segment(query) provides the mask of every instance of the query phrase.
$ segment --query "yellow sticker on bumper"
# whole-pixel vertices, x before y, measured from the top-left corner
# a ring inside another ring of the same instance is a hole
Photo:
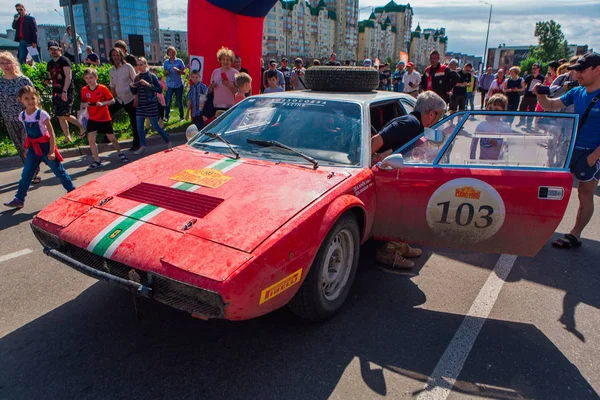
[[[302,268],[283,279],[263,290],[262,290],[259,304],[262,304],[280,294],[294,285],[300,282],[302,274]]]

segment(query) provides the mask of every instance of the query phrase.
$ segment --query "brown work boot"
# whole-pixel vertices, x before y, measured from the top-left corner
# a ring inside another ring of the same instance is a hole
[[[412,261],[408,260],[402,256],[401,252],[393,248],[388,245],[379,248],[376,252],[376,261],[390,267],[395,268],[409,269],[414,267],[414,263]]]
[[[413,248],[408,245],[408,243],[402,242],[389,242],[387,246],[391,247],[400,252],[403,257],[410,258],[414,258],[418,257],[422,255],[422,251],[421,249]]]

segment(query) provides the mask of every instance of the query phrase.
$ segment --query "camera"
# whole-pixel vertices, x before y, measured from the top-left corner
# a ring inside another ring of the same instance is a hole
[[[579,86],[579,82],[577,81],[568,81],[567,84],[568,88],[571,89]]]
[[[542,85],[537,87],[537,93],[541,95],[546,95],[550,94],[550,87],[548,86]]]

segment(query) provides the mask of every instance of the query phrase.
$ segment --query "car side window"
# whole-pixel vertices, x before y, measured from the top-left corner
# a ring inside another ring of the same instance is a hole
[[[574,131],[574,118],[570,117],[542,116],[529,117],[505,115],[472,115],[465,122],[439,162],[445,165],[493,166],[552,168],[565,168],[571,141]],[[521,118],[531,118],[533,122],[530,128],[516,125]]]
[[[441,135],[441,140],[434,141],[429,139],[423,134],[422,134],[412,142],[408,144],[399,150],[400,154],[402,154],[404,160],[404,164],[432,164],[436,159],[455,130],[457,126],[461,121],[464,116],[462,115],[456,115],[443,122],[435,128]]]
[[[413,112],[414,110],[414,105],[405,100],[401,100],[400,102],[403,109],[403,111],[405,114],[409,114]]]
[[[371,106],[370,111],[372,128],[378,132],[386,125],[391,121],[396,118],[405,114],[404,111],[397,101],[387,101],[389,102],[375,104]]]

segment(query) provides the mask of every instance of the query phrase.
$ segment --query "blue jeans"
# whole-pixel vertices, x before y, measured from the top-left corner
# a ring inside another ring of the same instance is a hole
[[[47,154],[48,145],[43,145],[42,143],[43,155],[41,156],[36,155],[32,147],[28,149],[23,170],[19,183],[17,193],[15,197],[24,202],[29,187],[34,176],[39,166],[42,161],[49,166],[55,176],[59,178],[61,183],[65,189],[69,192],[75,189],[75,188],[69,175],[59,161],[55,160],[49,160]]]
[[[470,110],[475,110],[474,103],[475,95],[474,97],[474,92],[467,92],[466,97],[466,105],[465,109],[467,109],[470,104]]]
[[[26,62],[26,58],[28,54],[27,46],[28,48],[32,45],[24,40],[19,41],[19,62],[20,64],[24,64]],[[40,58],[38,54],[37,56],[33,57],[34,62],[40,63]],[[40,51],[39,46],[36,50]]]
[[[158,132],[166,143],[170,143],[170,138],[164,129],[159,126],[158,120],[158,116],[154,117],[150,117],[136,116],[136,120],[138,131],[140,138],[140,146],[146,146],[146,132],[144,128],[144,123],[146,118],[148,118],[150,122],[153,129]]]
[[[173,93],[175,93],[176,97],[176,103],[179,111],[180,119],[184,119],[183,99],[183,86],[176,88],[168,88],[167,91],[166,98],[165,119],[168,120],[170,115],[170,111]]]

